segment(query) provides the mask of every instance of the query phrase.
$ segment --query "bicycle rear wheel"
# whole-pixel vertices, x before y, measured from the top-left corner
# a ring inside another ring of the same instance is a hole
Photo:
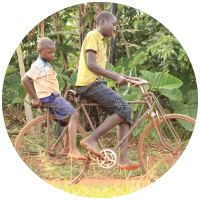
[[[49,180],[57,179],[61,180],[64,179],[70,184],[76,184],[83,178],[89,167],[90,161],[84,162],[86,161],[80,161],[73,159],[69,159],[67,156],[59,155],[54,156],[47,153],[47,115],[42,116],[38,117],[33,120],[26,125],[20,132],[16,140],[15,144],[15,148],[17,152],[21,158],[30,169],[42,179],[51,179]],[[57,119],[55,115],[50,115],[50,128],[51,132],[50,141],[50,148],[57,141],[58,137],[55,131],[56,123],[55,119]],[[77,137],[77,146],[79,150],[82,154],[87,156],[84,148],[80,144],[80,140],[87,136],[85,131],[80,124],[78,124]],[[60,141],[56,147],[56,152],[61,152],[64,147],[64,136]],[[68,122],[68,119],[63,120]]]
[[[138,155],[140,164],[143,171],[150,180],[154,181],[158,179],[168,171],[176,162],[182,154],[186,147],[189,141],[193,131],[194,127],[196,121],[194,119],[184,115],[178,114],[170,114],[162,116],[161,119],[162,123],[159,126],[159,130],[162,134],[163,141],[173,150],[171,151],[167,150],[160,142],[158,138],[157,134],[152,122],[148,124],[141,134],[138,146]],[[179,135],[175,137],[170,130],[170,127],[175,135],[175,132]],[[166,120],[165,122],[164,117]]]

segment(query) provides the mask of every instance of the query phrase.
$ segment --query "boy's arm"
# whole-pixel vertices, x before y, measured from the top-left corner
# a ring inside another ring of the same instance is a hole
[[[124,85],[128,83],[127,79],[119,74],[116,73],[116,74],[108,70],[106,70],[100,67],[95,61],[96,57],[96,53],[94,51],[90,50],[89,50],[86,52],[87,56],[87,66],[89,70],[98,75],[99,75],[115,80],[117,84],[121,86],[122,85]]]
[[[33,82],[29,76],[25,75],[22,80],[22,84],[23,82],[24,87],[30,96],[31,96],[32,100],[32,104],[33,106],[42,108],[42,104],[40,100],[37,96],[35,90],[33,83]]]
[[[114,74],[118,75],[119,76],[123,76],[124,78],[136,81],[140,81],[141,79],[140,78],[132,77],[127,76],[119,74],[116,72],[115,72],[107,67],[107,63],[106,66],[106,70],[112,72]]]

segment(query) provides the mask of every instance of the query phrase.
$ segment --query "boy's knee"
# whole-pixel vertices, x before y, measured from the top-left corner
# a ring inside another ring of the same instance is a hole
[[[132,109],[130,105],[128,104],[126,108],[127,117],[131,115],[132,111]]]
[[[79,119],[79,113],[77,111],[75,112],[70,116],[76,119]]]
[[[127,119],[131,116],[132,110],[131,106],[127,104],[125,107],[124,105],[122,110],[119,110],[115,112],[122,118],[126,120]]]
[[[132,112],[132,109],[130,105],[126,103],[126,104],[123,105],[123,109],[121,111],[120,109],[120,114],[125,118],[123,119],[127,119],[131,114]]]

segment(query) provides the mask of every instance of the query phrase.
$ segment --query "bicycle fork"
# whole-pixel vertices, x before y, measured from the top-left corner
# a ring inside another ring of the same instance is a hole
[[[161,120],[157,110],[156,108],[156,113],[153,111],[152,106],[150,102],[151,99],[148,99],[151,97],[147,96],[146,97],[145,96],[146,100],[146,101],[149,108],[149,113],[150,111],[149,115],[151,116],[153,124],[154,127],[158,136],[160,143],[168,150],[174,154],[175,153],[173,149],[166,143],[163,137],[162,130],[160,126],[159,125],[163,123],[164,120],[165,120],[166,123],[173,135],[173,130],[170,128],[172,127],[171,123],[167,122],[165,118],[164,115],[162,120]],[[156,101],[157,104],[159,104],[159,103],[160,102]],[[165,111],[161,112],[162,113]],[[157,105],[159,106],[161,105]]]
[[[163,120],[159,120],[161,119],[159,117],[156,121],[156,115],[152,110],[151,112],[151,116],[153,124],[159,139],[160,143],[168,150],[172,152],[173,152],[172,148],[168,145],[166,143],[164,140],[163,136],[162,135],[161,130],[159,130],[159,125],[163,123]]]

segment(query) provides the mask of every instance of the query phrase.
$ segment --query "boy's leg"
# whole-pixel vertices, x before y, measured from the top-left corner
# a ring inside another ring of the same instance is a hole
[[[105,134],[107,132],[114,127],[119,124],[123,121],[125,120],[119,116],[119,115],[115,113],[110,116],[95,130],[91,133],[91,135],[82,140],[81,140],[80,144],[84,147],[88,147],[87,146],[91,149],[92,149],[93,153],[94,154],[99,157],[103,158],[103,157],[98,151],[97,142],[98,138]]]
[[[80,88],[79,89],[79,93],[80,93],[87,98],[91,98],[92,99],[97,103],[101,104],[105,109],[109,111],[112,115],[107,118],[102,125],[95,130],[92,134],[83,140],[82,140],[80,144],[85,147],[87,146],[91,148],[96,156],[103,157],[99,154],[98,150],[97,145],[96,143],[98,138],[103,135],[111,129],[117,125],[120,124],[118,133],[119,141],[129,130],[129,125],[131,125],[131,119],[130,117],[132,110],[130,106],[115,92],[110,88],[107,87],[102,79],[98,80],[88,86]],[[129,169],[138,168],[139,166],[136,162],[132,162],[128,159],[127,150],[127,142],[129,141],[125,141],[122,145],[121,150],[125,148],[125,150],[120,153],[120,159],[121,157],[120,164],[124,166],[128,165],[127,169]],[[124,121],[124,119],[127,119],[126,123],[125,123],[119,124]]]
[[[57,93],[53,93],[51,96],[41,99],[42,103],[43,103],[50,107],[53,111],[57,118],[61,120],[66,118],[70,117],[69,124],[68,133],[69,131],[70,150],[70,157],[81,160],[87,160],[87,158],[79,153],[79,156],[77,152],[78,151],[76,145],[76,141],[77,127],[79,115],[78,114],[74,107],[61,96]],[[64,153],[66,148],[67,150],[67,146],[65,146],[63,150]],[[65,144],[67,144],[67,136],[65,139]],[[72,152],[76,152],[75,155],[72,155]]]
[[[64,150],[63,148],[62,153],[64,153],[68,154],[70,150],[70,146],[69,135],[69,130],[67,130],[64,135],[65,139],[64,137]]]
[[[107,132],[114,127],[119,124],[118,133],[117,131],[118,141],[119,141],[128,133],[129,129],[129,123],[120,123],[125,120],[118,115],[119,114],[114,113],[105,120],[96,130],[91,133],[91,135],[86,138],[82,140],[81,140],[80,144],[85,147],[87,146],[91,149],[92,149],[94,154],[99,157],[103,158],[101,154],[98,152],[98,148],[97,143],[98,138],[105,134]],[[118,170],[119,169],[134,170],[140,167],[139,163],[134,162],[130,160],[129,160],[127,152],[128,139],[127,139],[121,144],[120,149],[120,157]]]
[[[68,157],[71,158],[73,158],[79,160],[87,160],[87,158],[79,153],[79,152],[76,145],[76,141],[77,127],[79,117],[79,113],[77,112],[74,113],[70,116],[69,127],[68,126],[69,131],[70,135],[69,133],[70,148],[70,152],[68,153]]]
[[[107,118],[98,128],[91,133],[91,135],[82,140],[80,143],[83,147],[88,147],[93,150],[93,153],[97,156],[103,158],[103,157],[98,151],[97,142],[98,138],[105,134],[107,132],[114,127],[124,121],[124,117],[122,117],[113,111],[116,109],[116,105],[113,101],[115,98],[110,101],[108,97],[117,94],[111,89],[107,87],[105,81],[102,79],[97,79],[96,81],[91,84],[90,85],[78,88],[78,92],[84,97],[92,99],[97,103],[101,104],[103,108],[104,107],[109,111],[111,111],[110,114],[113,114]],[[118,94],[117,98],[121,98]]]
[[[140,164],[132,161],[130,160],[129,160],[127,152],[128,139],[127,139],[121,144],[120,148],[120,152],[119,157],[120,157],[119,161],[119,165],[118,169],[134,170],[140,167]],[[121,123],[118,128],[118,132],[117,133],[118,137],[118,141],[119,141],[128,133],[129,129],[129,124],[127,123]]]

